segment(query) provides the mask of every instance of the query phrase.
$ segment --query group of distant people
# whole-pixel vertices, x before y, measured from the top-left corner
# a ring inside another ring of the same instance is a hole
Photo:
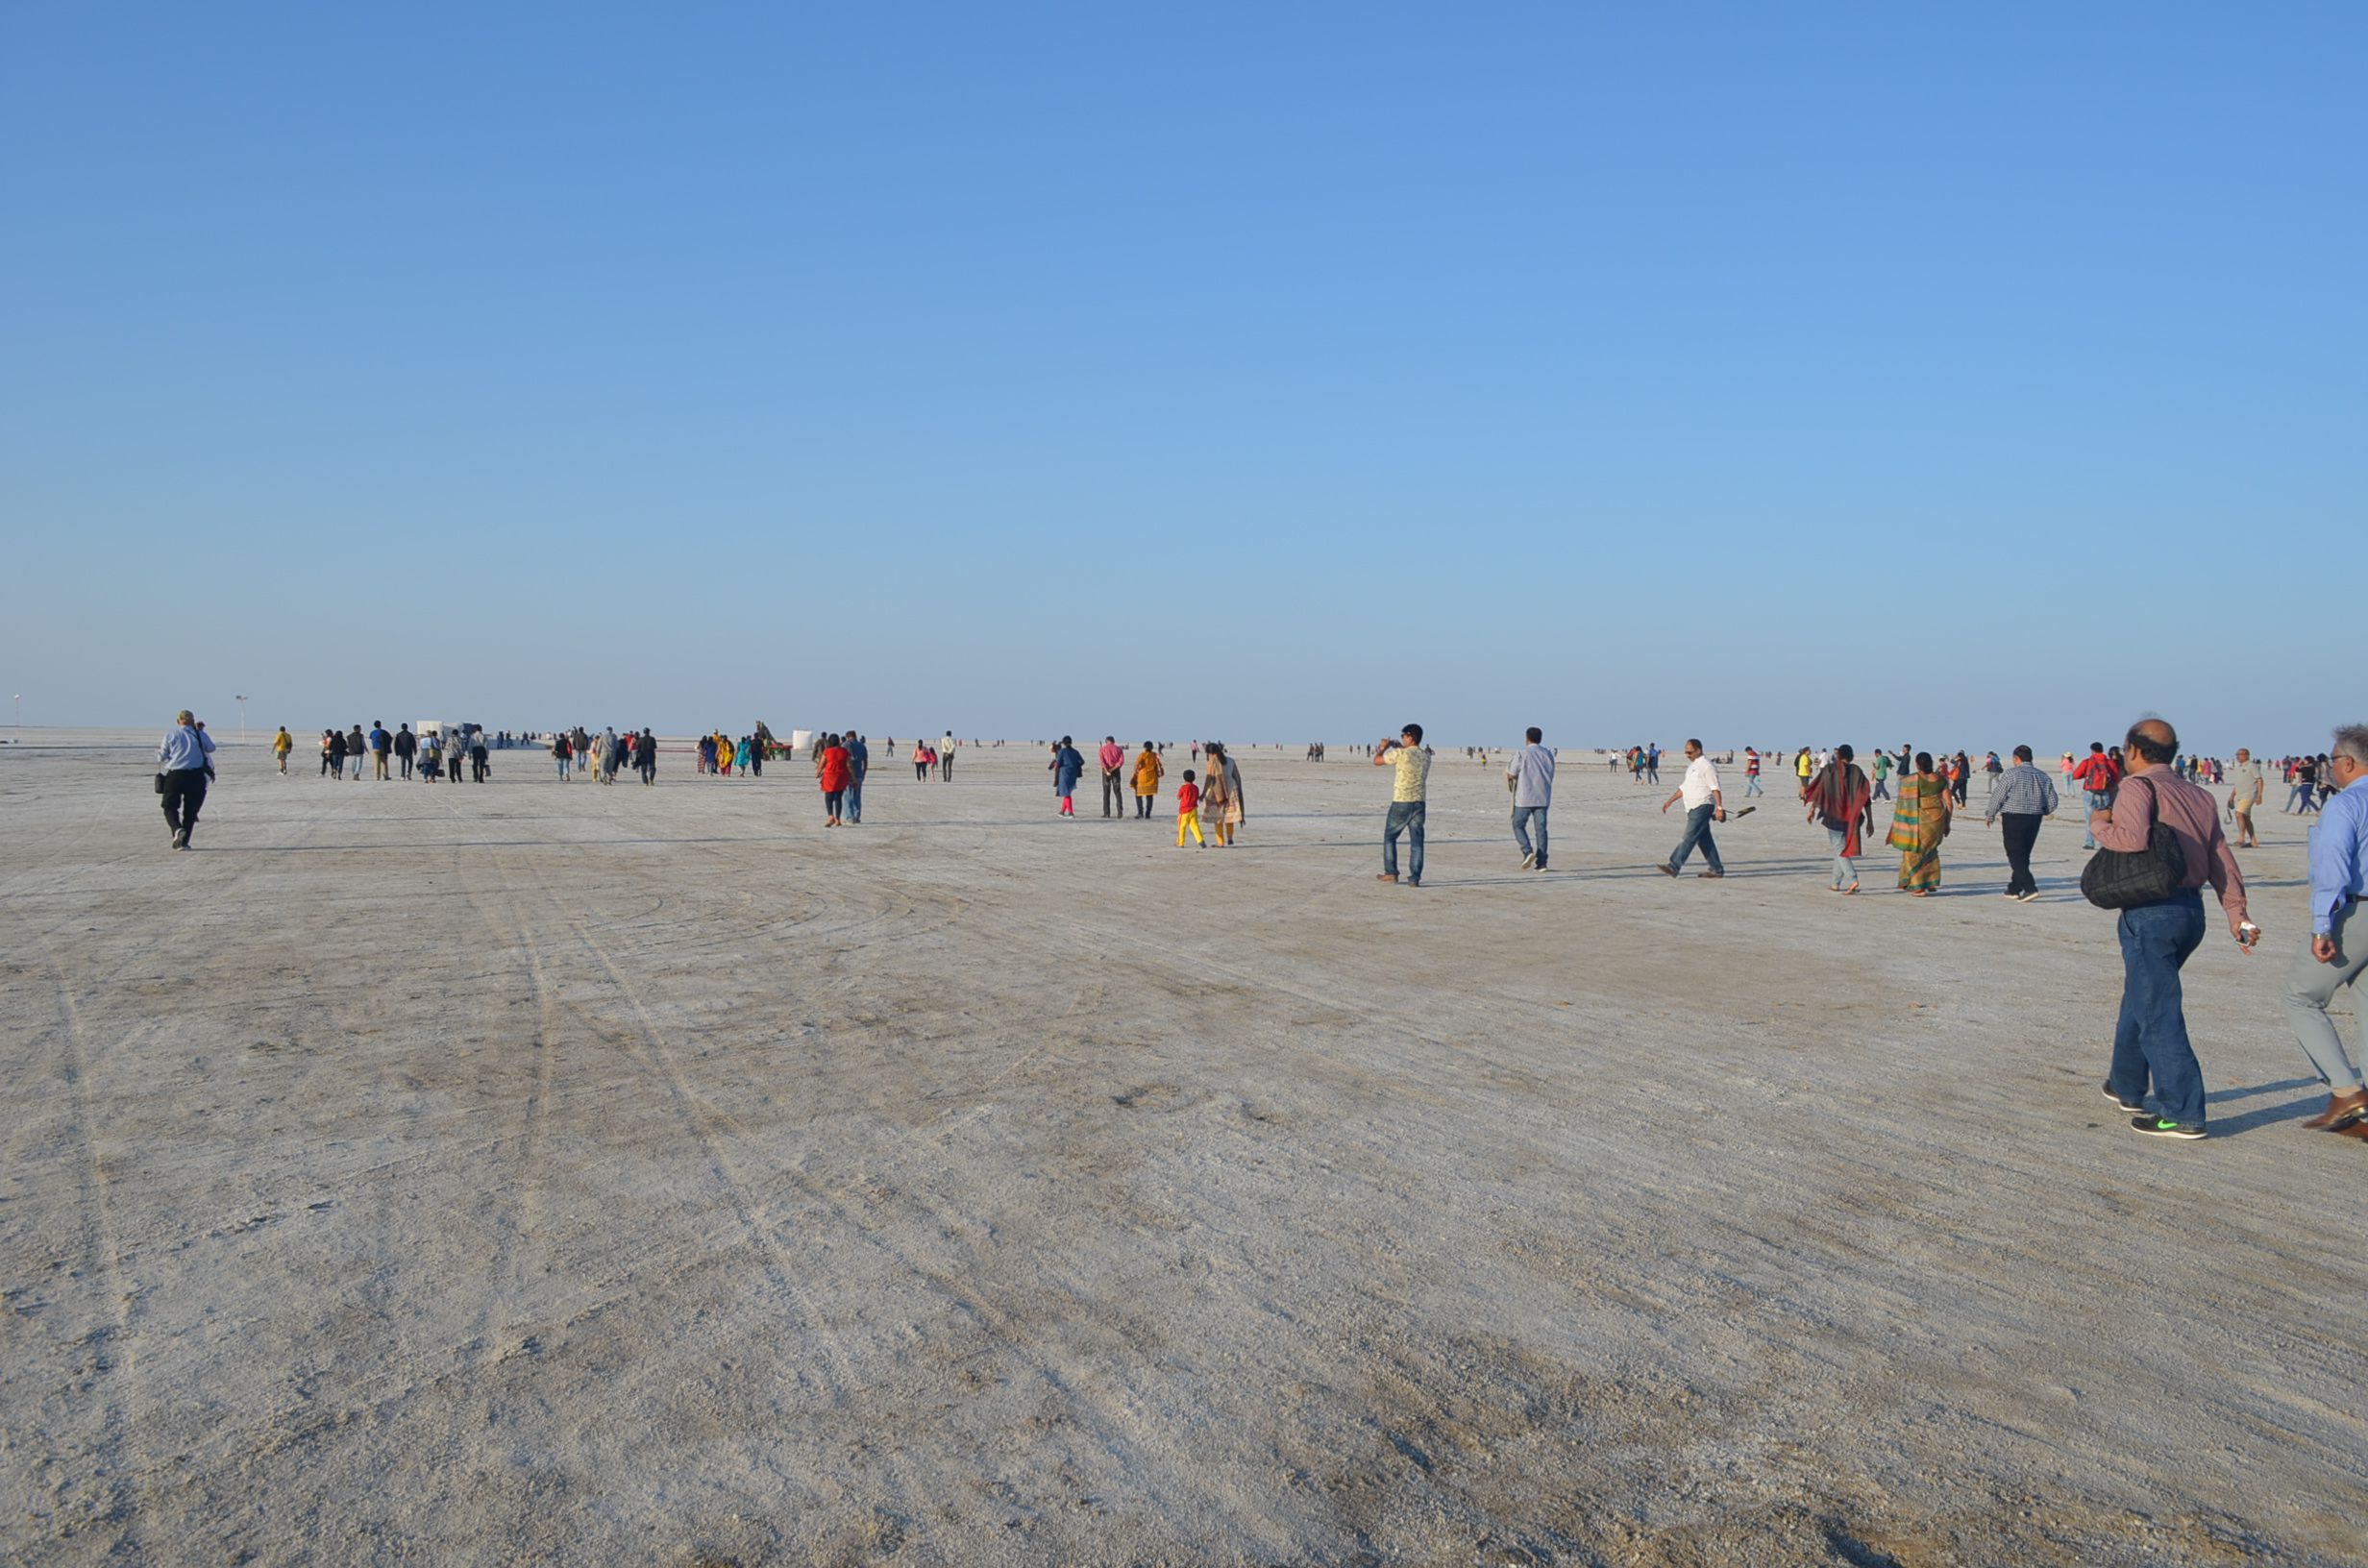
[[[416,735],[406,723],[390,733],[380,721],[374,721],[366,732],[358,723],[348,731],[324,729],[319,742],[321,777],[360,780],[366,760],[376,780],[404,779],[460,781],[465,765],[476,782],[484,783],[490,775],[489,736],[475,725],[462,726],[448,736],[439,730]],[[279,727],[270,745],[279,774],[285,775],[295,742],[284,725]]]
[[[658,747],[654,733],[647,727],[620,732],[610,725],[596,735],[580,726],[551,732],[546,747],[555,763],[557,781],[568,782],[573,769],[599,784],[613,785],[624,772],[636,772],[645,788],[654,786]],[[702,737],[703,756],[712,757],[713,737]]]
[[[2232,762],[2183,756],[2172,725],[2153,717],[2133,725],[2119,747],[2093,742],[2085,758],[2065,757],[2060,774],[2086,796],[2086,847],[2119,858],[2150,857],[2163,894],[2117,908],[2125,982],[2104,1092],[2142,1134],[2178,1140],[2207,1133],[2202,1075],[2185,1024],[2180,970],[2205,938],[2202,891],[2209,886],[2239,949],[2250,955],[2260,942],[2232,848],[2257,844],[2251,818],[2265,797],[2268,772],[2242,747]],[[2347,1053],[2327,1007],[2368,968],[2368,942],[2347,944],[2348,927],[2368,889],[2367,724],[2339,728],[2329,751],[2278,764],[2291,791],[2287,809],[2320,813],[2309,842],[2310,933],[2286,984],[2282,1005],[2303,1049],[2329,1090],[2329,1103],[2304,1125],[2368,1139],[2368,1010],[2355,1008],[2360,1061]],[[1900,852],[1899,889],[1925,897],[1940,886],[1939,848],[1966,805],[1967,752],[1936,763],[1930,752],[1877,752],[1871,775],[1846,744],[1793,758],[1807,819],[1826,827],[1834,854],[1830,890],[1848,896],[1861,889],[1855,864],[1873,832],[1879,782],[1889,773],[1899,784],[1886,844]],[[467,725],[450,737],[372,726],[321,732],[322,774],[342,777],[371,758],[378,776],[458,777],[464,756],[479,782],[487,776],[485,731]],[[1394,769],[1379,880],[1421,887],[1431,753],[1417,723],[1365,750],[1374,766]],[[2029,865],[2040,825],[2059,806],[2057,786],[2019,745],[2009,767],[1988,753],[1985,825],[2003,824],[2010,874],[2004,895],[2028,903],[2038,892]],[[1176,793],[1177,845],[1230,846],[1246,818],[1241,771],[1222,742],[1196,743]],[[189,848],[213,771],[214,742],[185,708],[158,748],[157,786],[174,849]],[[1660,809],[1685,806],[1685,829],[1659,870],[1674,878],[1698,852],[1710,880],[1725,876],[1713,827],[1728,820],[1719,774],[1697,738],[1688,740],[1684,779]],[[1534,725],[1504,767],[1522,869],[1546,870],[1555,756]],[[1148,816],[1166,772],[1162,747],[1147,741],[1132,757],[1109,735],[1098,751],[1104,817]],[[828,826],[858,823],[870,748],[851,730],[821,735],[812,759]],[[604,782],[631,765],[650,783],[657,746],[647,730],[556,733],[550,744],[563,779],[573,759],[587,758]],[[1070,819],[1087,759],[1066,736],[1048,757],[1059,816]],[[941,745],[916,747],[917,777],[950,777],[951,733]],[[1617,756],[1640,781],[1658,775],[1659,747],[1648,744]],[[1762,754],[1746,747],[1747,794],[1761,796]],[[270,745],[283,775],[294,742],[283,725]],[[724,740],[703,737],[703,762],[725,767]],[[2224,812],[2236,830],[2235,846],[2221,828]]]

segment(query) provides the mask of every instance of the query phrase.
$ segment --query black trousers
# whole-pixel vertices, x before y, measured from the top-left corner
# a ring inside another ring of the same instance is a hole
[[[473,749],[471,756],[473,781],[482,783],[488,777],[488,759],[481,752]]]
[[[202,769],[175,770],[166,775],[166,788],[161,799],[161,807],[169,827],[177,833],[192,834],[208,792],[208,776]]]
[[[2037,885],[2030,866],[2031,856],[2044,818],[2036,814],[2010,813],[2000,815],[2005,851],[2011,870],[2007,892],[2010,894],[2036,893]]]
[[[1147,795],[1140,795],[1136,796],[1138,809],[1137,816],[1142,819],[1149,819],[1151,815],[1151,810],[1155,797]]]
[[[412,777],[413,758],[412,754],[399,754],[402,778],[407,780]]]
[[[1102,775],[1102,816],[1107,817],[1116,816],[1123,818],[1125,814],[1125,796],[1124,783],[1122,773],[1117,772],[1105,772]]]

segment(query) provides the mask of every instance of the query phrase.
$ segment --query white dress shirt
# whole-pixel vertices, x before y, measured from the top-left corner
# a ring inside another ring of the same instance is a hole
[[[1680,789],[1682,803],[1690,812],[1711,802],[1721,787],[1715,767],[1705,754],[1689,762]]]

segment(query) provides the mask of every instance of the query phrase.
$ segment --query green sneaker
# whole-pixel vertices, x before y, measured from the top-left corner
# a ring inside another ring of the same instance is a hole
[[[2190,1140],[2204,1139],[2208,1134],[2204,1127],[2185,1124],[2149,1115],[2142,1115],[2133,1118],[2130,1124],[2134,1131],[2149,1136]]]

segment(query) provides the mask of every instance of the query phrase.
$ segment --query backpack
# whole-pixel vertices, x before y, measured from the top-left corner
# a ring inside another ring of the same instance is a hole
[[[2154,813],[2147,847],[2136,851],[2096,850],[2083,870],[2081,890],[2089,902],[2101,908],[2117,910],[2162,902],[2179,891],[2185,874],[2185,857],[2175,833],[2162,820],[2159,791],[2149,782]]]

